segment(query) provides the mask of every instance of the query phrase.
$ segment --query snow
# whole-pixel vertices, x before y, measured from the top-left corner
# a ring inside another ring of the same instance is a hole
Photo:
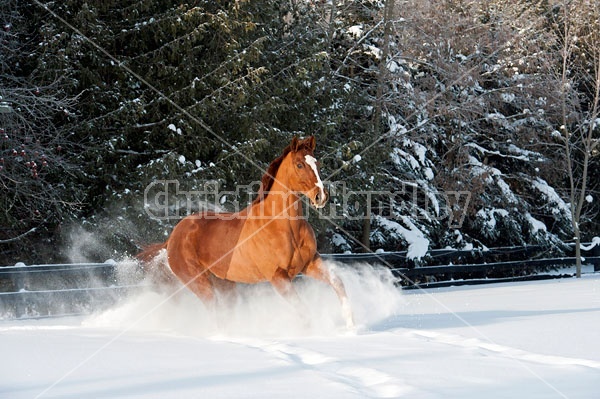
[[[563,134],[557,130],[553,130],[551,133],[551,137],[555,138],[556,139],[561,139],[563,138]]]
[[[431,181],[435,177],[434,174],[434,173],[431,168],[427,167],[426,169],[425,167],[424,173],[427,180]]]
[[[387,69],[392,73],[396,73],[401,69],[397,62],[393,60],[389,60],[386,65]]]
[[[428,180],[433,179],[433,172],[429,166],[431,163],[426,159],[427,148],[421,144],[406,138],[402,141],[405,148],[411,148],[416,157],[396,147],[390,152],[391,161],[399,168],[403,168],[404,164],[409,164],[413,170],[420,170],[422,165],[425,167],[424,172]]]
[[[407,258],[412,259],[419,259],[427,254],[429,247],[429,241],[419,229],[412,223],[408,217],[404,216],[401,217],[402,221],[409,227],[407,228],[403,226],[399,223],[382,217],[379,214],[374,217],[377,223],[388,231],[396,234],[400,236],[408,243]]]
[[[502,120],[506,119],[504,115],[498,112],[493,112],[495,113],[489,113],[485,115],[486,119],[493,120]]]
[[[463,246],[462,250],[473,250],[474,248],[474,247],[473,243],[468,242]]]
[[[540,153],[527,150],[518,147],[511,143],[508,147],[509,152],[519,155],[521,157],[517,157],[515,158],[523,160],[527,161],[531,161],[533,159],[543,160],[544,156]]]
[[[420,168],[418,161],[411,155],[404,151],[398,148],[394,148],[390,155],[392,160],[398,167],[402,167],[406,163],[410,164],[411,168],[417,170]]]
[[[509,212],[504,209],[500,209],[496,208],[492,209],[486,209],[480,209],[477,213],[477,218],[483,219],[483,222],[488,230],[495,230],[497,223],[498,219],[497,221],[496,214],[502,218],[506,218],[509,216]]]
[[[166,127],[170,130],[177,133],[179,135],[183,134],[182,133],[182,131],[179,127],[178,129],[174,124],[170,124]]]
[[[0,398],[116,397],[143,398],[222,397],[241,398],[307,397],[366,398],[401,397],[414,398],[595,398],[600,377],[600,340],[596,339],[600,314],[600,275],[587,275],[580,279],[558,280],[401,292],[372,270],[359,274],[344,270],[343,276],[360,329],[350,332],[344,330],[336,298],[324,284],[301,280],[299,290],[310,309],[310,328],[295,316],[277,296],[263,287],[250,290],[230,313],[220,314],[221,329],[211,322],[202,304],[186,293],[173,299],[157,294],[143,293],[106,312],[87,318],[0,321],[0,348],[2,352]]]
[[[364,34],[364,29],[362,24],[358,25],[355,25],[348,28],[348,33],[357,39],[361,38]]]
[[[541,221],[532,217],[530,213],[526,213],[526,218],[530,225],[532,230],[532,233],[535,234],[540,231],[547,231],[547,228],[545,224]]]
[[[339,249],[340,250],[350,250],[351,248],[346,238],[344,238],[341,234],[337,233],[334,233],[331,238],[331,242],[334,247]]]
[[[416,179],[418,184],[425,193],[427,197],[427,202],[433,209],[436,217],[440,215],[440,204],[438,200],[436,195],[439,193],[432,190],[430,185],[427,184],[427,182],[421,179]],[[432,174],[431,178],[433,178],[433,172],[428,168],[425,169],[426,178],[429,180],[428,171]],[[430,220],[428,211],[423,215]]]
[[[464,146],[472,148],[482,154],[486,154],[499,156],[505,158],[509,158],[524,161],[531,162],[533,157],[538,161],[543,161],[544,159],[543,155],[539,153],[522,149],[518,147],[511,143],[508,147],[509,152],[517,155],[512,155],[503,153],[499,151],[495,151],[489,150],[475,143],[469,143]],[[469,163],[478,166],[484,165],[475,158]],[[498,171],[497,169],[494,170]]]
[[[516,97],[513,93],[501,93],[501,96],[502,100],[508,103],[512,103],[515,101]]]
[[[508,184],[500,176],[496,176],[496,183],[501,190],[505,199],[510,203],[518,203],[517,197],[516,197]]]
[[[533,186],[545,196],[548,202],[548,204],[552,206],[552,211],[555,215],[561,212],[570,217],[570,209],[569,207],[556,192],[554,188],[550,187],[546,181],[540,178],[537,178],[532,181]]]
[[[396,118],[392,115],[388,114],[386,114],[386,116],[388,120],[388,124],[390,131],[390,135],[403,135],[407,133],[407,128],[403,125],[398,123]]]
[[[426,154],[427,150],[426,147],[420,144],[415,142],[411,142],[412,147],[413,145],[415,155],[418,157],[419,161],[421,164],[425,164],[426,160]]]
[[[367,54],[371,55],[378,60],[382,58],[383,52],[381,49],[372,45],[363,44],[363,49],[366,55]]]
[[[594,247],[599,246],[600,246],[600,237],[596,236],[592,238],[591,244],[586,246],[584,245],[581,246],[581,249],[585,251],[591,251]]]

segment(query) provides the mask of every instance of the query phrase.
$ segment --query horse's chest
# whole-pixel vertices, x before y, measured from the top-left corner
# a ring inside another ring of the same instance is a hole
[[[314,240],[306,240],[305,233],[298,229],[294,231],[282,229],[272,234],[257,234],[242,240],[235,249],[227,275],[227,279],[248,283],[254,283],[271,279],[278,269],[286,270],[291,278],[302,271],[314,255],[317,246],[309,244]]]

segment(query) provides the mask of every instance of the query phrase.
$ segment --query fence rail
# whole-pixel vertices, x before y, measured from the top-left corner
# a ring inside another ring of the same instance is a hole
[[[112,262],[102,263],[63,264],[0,267],[0,318],[46,317],[73,314],[89,313],[111,305],[143,286],[141,279],[124,282],[118,279],[119,264]],[[406,258],[406,252],[394,252],[355,254],[324,254],[323,258],[346,264],[382,264],[390,268],[404,289],[443,287],[445,286],[570,277],[568,273],[558,274],[552,270],[575,265],[575,258],[571,256],[556,258],[551,258],[493,261],[486,260],[509,257],[528,257],[543,254],[544,247],[523,247],[497,248],[484,251],[433,250],[428,253],[429,259],[447,264],[416,266]],[[584,264],[593,266],[595,272],[600,271],[600,248],[597,246],[586,254]],[[473,259],[484,259],[483,263],[468,263]]]

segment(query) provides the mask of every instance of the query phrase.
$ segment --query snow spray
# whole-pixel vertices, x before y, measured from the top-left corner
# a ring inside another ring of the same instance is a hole
[[[234,295],[225,297],[218,295],[215,307],[208,307],[190,291],[180,285],[172,290],[158,290],[154,287],[149,287],[132,295],[106,311],[90,316],[84,324],[92,326],[123,329],[121,328],[206,337],[213,336],[242,337],[290,337],[339,335],[347,332],[338,298],[330,286],[322,282],[305,277],[299,277],[293,282],[299,296],[306,306],[302,313],[276,293],[269,283],[249,285],[237,284]],[[341,278],[345,285],[358,330],[367,330],[374,325],[396,315],[404,306],[401,290],[393,284],[395,279],[389,269],[365,264],[343,265],[327,260],[326,265]],[[125,261],[117,264],[120,279],[126,284],[138,278],[135,262]]]

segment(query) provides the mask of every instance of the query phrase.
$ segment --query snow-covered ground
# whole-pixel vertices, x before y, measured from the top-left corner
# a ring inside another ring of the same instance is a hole
[[[267,286],[241,288],[237,302],[222,306],[215,317],[195,298],[185,291],[170,299],[166,294],[146,292],[132,297],[106,312],[86,317],[36,320],[0,321],[0,398],[227,398],[353,398],[376,397],[438,398],[597,398],[600,387],[600,275],[588,275],[579,280],[572,279],[402,292],[392,286],[385,273],[361,266],[361,273],[342,270],[359,327],[351,332],[345,330],[336,298],[328,287],[316,282],[300,281],[298,290],[310,308],[311,314],[301,318]]]

